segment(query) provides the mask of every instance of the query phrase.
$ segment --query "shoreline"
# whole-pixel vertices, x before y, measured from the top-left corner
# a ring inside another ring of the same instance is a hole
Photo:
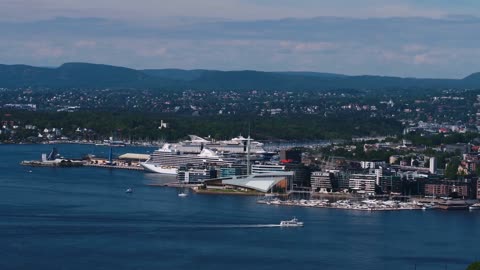
[[[225,195],[244,196],[261,196],[264,194],[260,193],[250,193],[244,192],[226,191],[218,191],[206,190],[191,188],[196,194],[209,195]]]

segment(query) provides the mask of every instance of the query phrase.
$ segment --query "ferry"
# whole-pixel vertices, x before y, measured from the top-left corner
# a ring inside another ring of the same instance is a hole
[[[304,223],[299,221],[295,218],[291,219],[293,220],[289,220],[281,221],[280,224],[281,227],[300,227],[304,226]]]

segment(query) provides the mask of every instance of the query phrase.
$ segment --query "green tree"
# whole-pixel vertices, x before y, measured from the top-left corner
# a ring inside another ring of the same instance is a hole
[[[471,264],[467,267],[467,269],[465,270],[480,270],[480,262],[475,262]]]
[[[458,171],[458,167],[460,164],[460,160],[457,158],[452,158],[448,164],[445,171],[445,176],[449,179],[456,179],[457,177]]]

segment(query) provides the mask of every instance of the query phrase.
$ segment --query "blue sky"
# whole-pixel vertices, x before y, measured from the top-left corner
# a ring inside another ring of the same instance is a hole
[[[480,70],[480,37],[477,33],[480,28],[480,1],[468,0],[407,0],[403,1],[379,0],[342,0],[332,1],[310,0],[137,0],[1,0],[0,5],[0,63],[11,64],[19,63],[43,66],[57,66],[64,62],[78,61],[110,64],[138,68],[182,68],[187,69],[202,68],[228,70],[252,69],[261,70],[301,70],[355,74],[372,74],[417,77],[438,77],[459,78]]]

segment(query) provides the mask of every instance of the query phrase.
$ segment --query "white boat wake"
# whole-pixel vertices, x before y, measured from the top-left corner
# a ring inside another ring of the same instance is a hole
[[[167,228],[188,229],[228,229],[247,228],[266,228],[283,227],[279,224],[204,224],[206,225],[198,224],[199,225],[192,224],[192,225],[162,226],[162,228]]]
[[[211,228],[266,228],[275,227],[279,227],[282,225],[276,224],[250,224],[252,225],[246,224],[236,224],[228,225],[230,224],[227,224],[223,225],[212,225],[202,226],[200,227]]]

